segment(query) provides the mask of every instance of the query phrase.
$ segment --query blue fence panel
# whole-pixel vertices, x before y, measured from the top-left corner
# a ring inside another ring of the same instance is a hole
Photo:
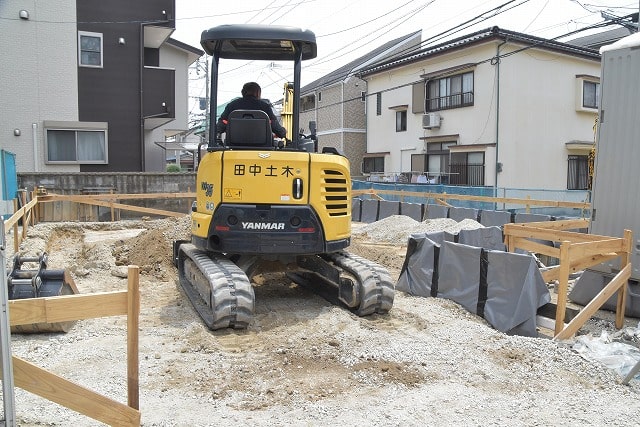
[[[440,194],[445,193],[453,195],[464,195],[493,197],[527,199],[528,197],[535,200],[548,200],[572,202],[582,202],[590,200],[590,192],[578,190],[515,189],[511,188],[475,187],[456,186],[439,184],[412,184],[392,182],[387,183],[356,180],[352,180],[352,190],[371,190],[375,191],[383,190],[401,192],[433,193]],[[508,211],[512,213],[526,212],[526,207],[519,204],[511,204],[449,199],[446,202],[455,207],[470,208],[480,210],[491,210]],[[529,213],[550,215],[556,217],[590,217],[590,212],[575,208],[559,208],[530,206]],[[386,200],[428,204],[435,204],[437,200],[433,198],[385,194],[381,196]],[[365,199],[370,196],[360,196]]]

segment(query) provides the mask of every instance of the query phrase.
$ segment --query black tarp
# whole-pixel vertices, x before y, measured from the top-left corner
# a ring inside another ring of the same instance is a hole
[[[458,303],[469,311],[482,317],[498,330],[510,334],[529,336],[537,336],[536,323],[536,310],[551,300],[549,292],[533,257],[527,254],[519,254],[487,249],[453,242],[450,234],[436,233],[412,235],[409,239],[406,258],[396,288],[415,296],[448,298]]]

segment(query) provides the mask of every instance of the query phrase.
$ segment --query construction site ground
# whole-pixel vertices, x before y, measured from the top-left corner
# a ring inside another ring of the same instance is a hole
[[[397,292],[392,310],[388,314],[360,318],[291,283],[280,273],[257,278],[255,319],[247,330],[208,331],[179,287],[171,257],[171,241],[190,237],[190,218],[180,218],[106,223],[42,223],[31,228],[19,251],[28,256],[48,251],[50,269],[69,269],[82,294],[127,289],[126,265],[140,266],[141,311],[140,320],[140,406],[143,426],[215,426],[344,425],[363,426],[486,425],[506,426],[587,425],[628,426],[640,424],[640,386],[635,379],[628,386],[621,383],[621,375],[597,362],[589,361],[572,350],[572,341],[556,342],[543,334],[538,339],[505,335],[450,300],[416,297]],[[79,321],[67,334],[12,335],[12,354],[126,404],[126,320],[123,316]],[[355,223],[351,251],[388,267],[396,281],[405,258],[407,229],[403,228],[404,235],[384,235],[384,227]],[[15,402],[18,426],[96,426],[100,423],[17,388]],[[599,335],[602,330],[614,332],[613,315],[602,312],[598,320],[589,321],[579,333]],[[626,318],[626,327],[637,328],[639,319]]]

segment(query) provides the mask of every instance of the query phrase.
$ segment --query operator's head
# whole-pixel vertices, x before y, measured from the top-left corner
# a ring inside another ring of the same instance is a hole
[[[243,87],[241,92],[243,97],[248,96],[253,96],[259,99],[261,96],[261,88],[258,83],[254,82],[247,82],[249,83],[245,83]]]

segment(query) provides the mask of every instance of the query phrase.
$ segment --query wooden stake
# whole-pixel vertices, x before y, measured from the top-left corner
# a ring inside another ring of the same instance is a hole
[[[127,327],[127,366],[128,388],[128,406],[139,409],[139,332],[140,297],[139,288],[139,267],[132,265],[128,267],[128,304]]]

